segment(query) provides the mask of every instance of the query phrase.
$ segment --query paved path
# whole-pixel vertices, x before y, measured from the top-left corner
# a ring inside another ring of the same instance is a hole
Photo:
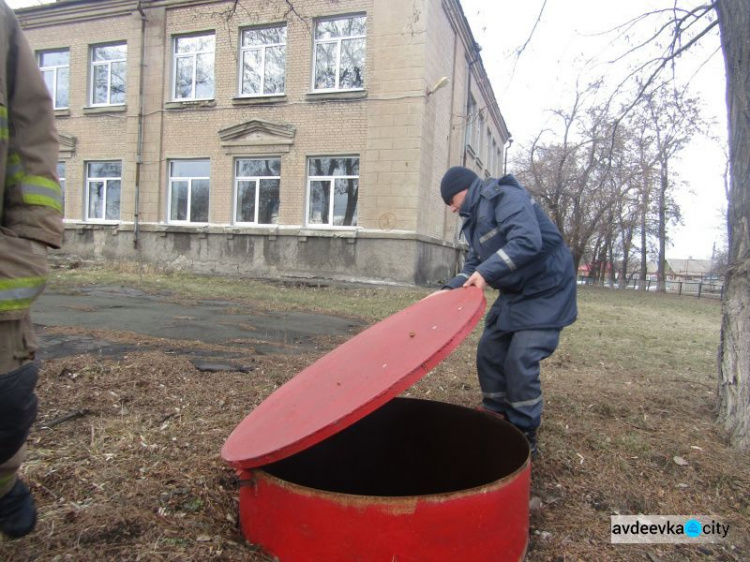
[[[166,295],[152,295],[139,290],[122,287],[79,288],[72,294],[46,291],[35,304],[32,311],[32,317],[42,344],[40,354],[41,359],[91,352],[107,355],[118,355],[136,349],[163,348],[163,345],[117,343],[107,340],[106,334],[110,331],[174,340],[176,349],[198,356],[207,355],[206,351],[191,348],[190,342],[219,345],[237,349],[237,355],[246,355],[249,346],[258,354],[285,353],[297,353],[315,349],[315,338],[322,336],[352,336],[362,328],[362,323],[348,318],[305,312],[262,312],[240,303],[221,301],[204,301],[176,303]],[[75,334],[51,333],[49,327],[78,327]]]

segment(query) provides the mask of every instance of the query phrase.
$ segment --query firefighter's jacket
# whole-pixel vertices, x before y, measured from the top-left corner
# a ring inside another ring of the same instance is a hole
[[[462,232],[469,245],[469,250],[461,273],[446,284],[445,288],[458,288],[477,270],[490,286],[500,291],[500,296],[487,314],[487,323],[496,325],[499,330],[509,332],[527,329],[561,328],[574,322],[577,316],[575,271],[571,254],[557,228],[538,205],[512,175],[484,181],[477,179],[469,190],[460,211],[464,221]]]
[[[56,174],[58,155],[58,141],[51,99],[32,52],[13,13],[4,2],[0,1],[0,322],[22,318],[45,287],[47,272],[47,247],[59,248],[62,240],[62,193]]]

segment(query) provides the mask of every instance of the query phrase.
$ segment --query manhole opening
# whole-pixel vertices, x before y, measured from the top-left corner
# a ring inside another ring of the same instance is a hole
[[[263,467],[266,472],[288,482],[324,491],[370,496],[413,496],[455,492],[489,484],[513,473],[522,467],[528,456],[528,445],[523,435],[508,424],[492,416],[463,407],[440,402],[416,399],[396,398],[348,428],[316,445],[285,459]]]

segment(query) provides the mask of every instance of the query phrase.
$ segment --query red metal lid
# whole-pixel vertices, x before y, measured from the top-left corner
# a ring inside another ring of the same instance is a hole
[[[483,292],[474,286],[445,292],[420,301],[374,325],[335,349],[298,374],[267,398],[236,427],[224,444],[222,451],[223,458],[237,468],[252,468],[275,462],[305,449],[350,426],[414,384],[457,347],[472,330],[484,312],[485,302]]]

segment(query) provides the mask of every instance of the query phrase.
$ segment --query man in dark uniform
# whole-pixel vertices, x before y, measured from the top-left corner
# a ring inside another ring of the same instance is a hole
[[[441,183],[441,195],[446,204],[465,220],[461,231],[470,247],[462,271],[444,286],[444,290],[473,285],[483,289],[487,284],[501,293],[486,315],[486,326],[477,350],[477,370],[483,397],[482,407],[502,416],[524,433],[529,441],[533,457],[537,452],[537,430],[540,426],[543,402],[540,380],[540,362],[553,353],[557,346],[562,328],[573,323],[577,316],[575,271],[571,254],[558,230],[522,185],[511,175],[483,181],[472,171],[463,167],[453,167],[446,172]]]

